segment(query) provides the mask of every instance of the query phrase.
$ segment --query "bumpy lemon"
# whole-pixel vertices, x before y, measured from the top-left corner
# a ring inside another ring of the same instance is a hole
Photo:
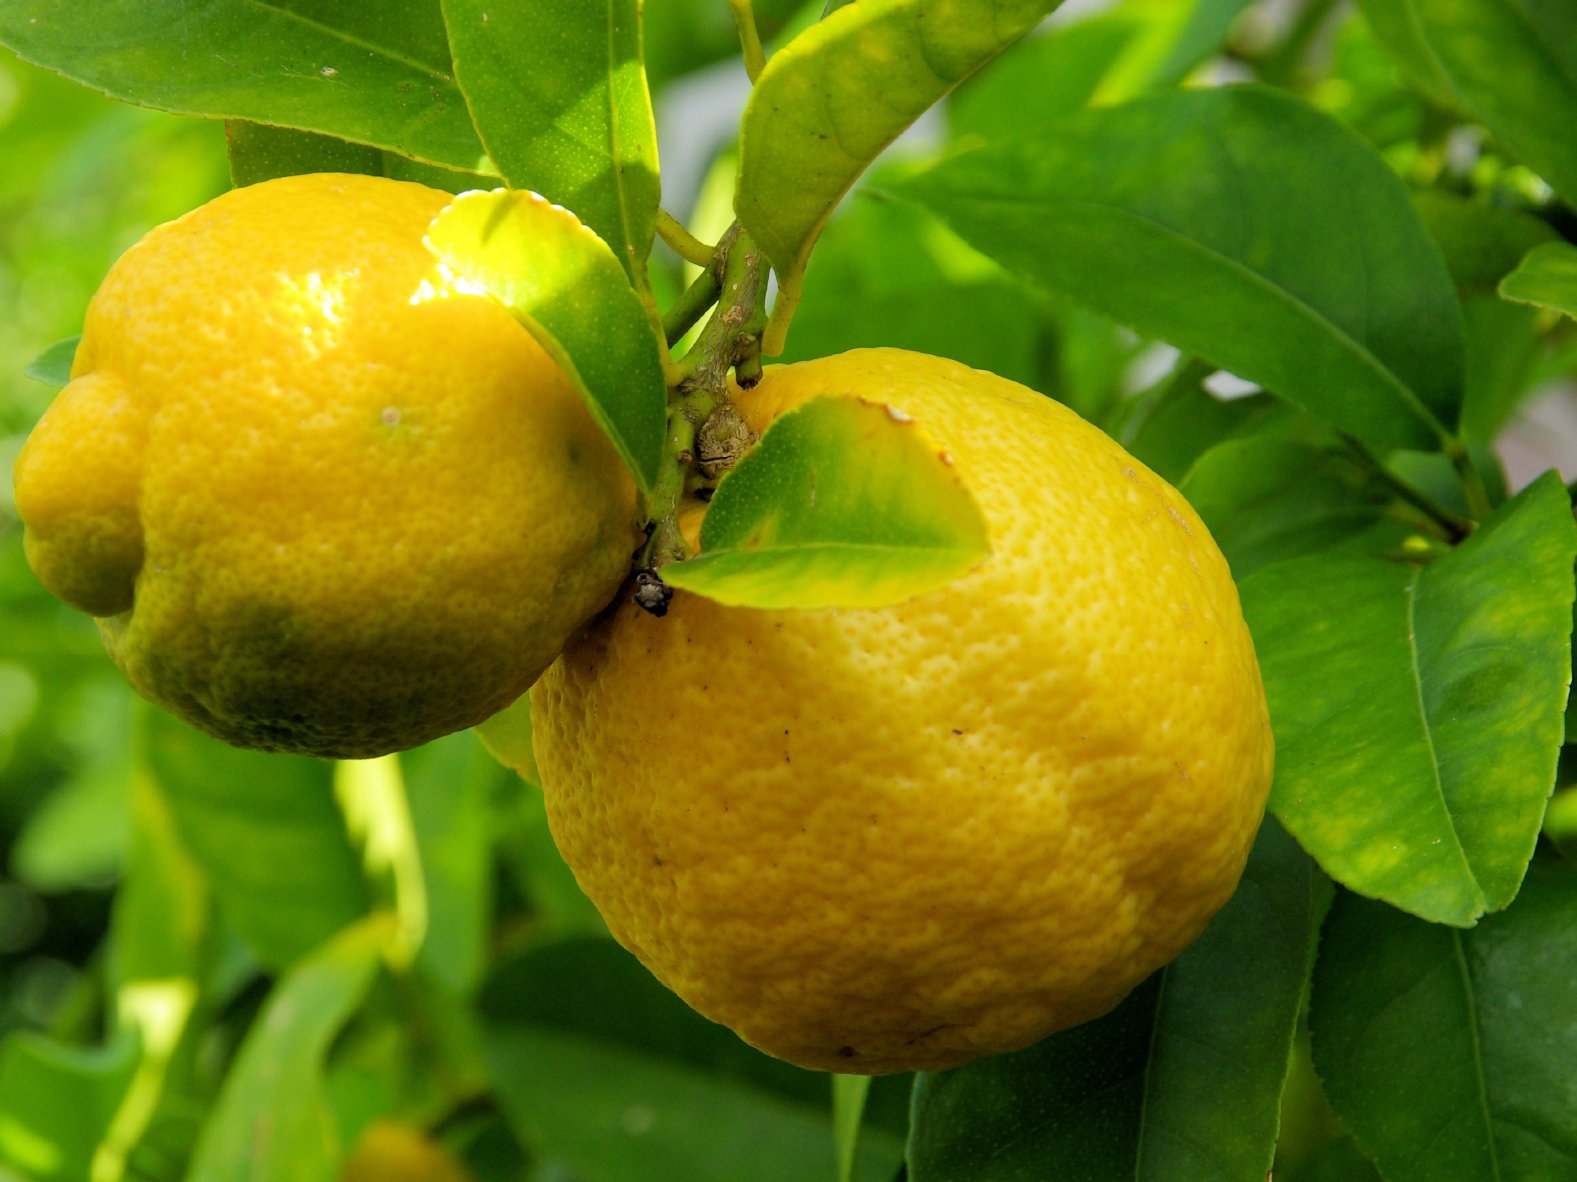
[[[569,647],[530,694],[549,819],[564,855],[615,935],[693,1006],[768,1052],[810,1068],[867,1073],[946,1068],[983,1054],[1014,1049],[1110,1010],[1137,982],[1178,954],[1233,892],[1261,817],[1274,760],[1262,683],[1228,567],[1199,519],[1175,490],[1066,408],[1017,385],[942,359],[876,349],[775,369],[737,402],[754,429],[814,395],[853,394],[907,411],[950,453],[987,517],[993,554],[957,583],[881,610],[761,611],[724,607],[680,591],[662,620],[624,601]]]
[[[43,582],[66,602],[98,617],[109,653],[139,692],[207,731],[242,746],[359,758],[413,745],[479,721],[519,696],[554,658],[566,637],[614,596],[636,541],[634,487],[561,370],[499,304],[437,285],[423,233],[449,195],[414,184],[362,176],[309,174],[238,189],[145,236],[119,260],[92,301],[69,382],[38,425],[15,465],[16,500],[30,561]]]

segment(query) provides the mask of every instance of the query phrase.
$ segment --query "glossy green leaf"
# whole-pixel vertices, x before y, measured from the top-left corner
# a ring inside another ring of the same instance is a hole
[[[1448,273],[1396,177],[1380,157],[1340,125],[1284,94],[1258,88],[1236,87],[1172,93],[1070,117],[1043,135],[957,154],[899,187],[943,215],[965,239],[1018,274],[1265,387],[1377,447],[1397,445],[1434,446],[1456,417],[1462,390],[1462,324]],[[1311,192],[1341,193],[1341,200],[1309,202]]]
[[[1279,1104],[1298,1013],[1310,966],[1317,912],[1312,863],[1272,820],[1263,827],[1238,890],[1196,943],[1104,1018],[1068,1030],[1024,1051],[983,1059],[950,1072],[917,1077],[908,1161],[910,1182],[1041,1182],[1048,1178],[1174,1182],[1179,1179],[1258,1179],[1266,1176],[1274,1148]]]
[[[1577,122],[1577,7],[1568,0],[1385,0],[1392,5],[1406,4],[1432,59],[1466,106],[1509,148],[1570,201],[1577,201],[1577,143],[1570,130]]]
[[[1061,0],[862,0],[830,14],[772,57],[754,87],[743,117],[736,213],[778,273],[781,300],[797,301],[801,272],[822,225],[865,167],[920,115],[964,79],[1036,25]]]
[[[27,377],[44,384],[58,388],[64,387],[70,380],[71,368],[81,336],[77,335],[57,342],[48,348],[28,365],[25,371]]]
[[[949,458],[901,408],[850,397],[818,397],[776,419],[759,442],[720,483],[701,528],[701,555],[662,571],[670,585],[731,605],[762,608],[871,607],[900,602],[957,578],[990,553],[985,519]]]
[[[443,211],[429,229],[428,244],[461,290],[485,292],[501,302],[560,364],[614,444],[642,490],[648,493],[655,482],[666,422],[666,390],[654,328],[612,250],[572,215],[535,194],[500,191],[462,195]]]
[[[342,1149],[325,1099],[323,1081],[324,1060],[331,1043],[361,1003],[381,963],[383,946],[390,937],[390,925],[381,917],[348,928],[292,968],[274,988],[243,1043],[198,1139],[189,1177],[207,1182],[332,1182]]]
[[[1464,293],[1493,293],[1501,280],[1517,267],[1527,253],[1542,244],[1559,238],[1549,223],[1521,210],[1500,207],[1434,189],[1413,194],[1413,203],[1425,227],[1441,252],[1457,288]]]
[[[1270,807],[1337,881],[1433,921],[1465,925],[1511,901],[1533,850],[1563,736],[1563,714],[1571,671],[1570,632],[1577,535],[1566,490],[1551,473],[1509,502],[1449,556],[1423,568],[1366,559],[1307,558],[1266,566],[1241,584],[1244,611],[1255,637],[1277,740],[1277,766]]]
[[[1240,581],[1267,564],[1326,551],[1361,549],[1376,553],[1390,544],[1400,546],[1410,531],[1400,523],[1388,530],[1381,524],[1393,500],[1390,490],[1351,455],[1330,442],[1321,443],[1253,436],[1226,441],[1202,454],[1179,487],[1207,525]]]
[[[1389,1182],[1480,1182],[1577,1178],[1577,1072],[1577,922],[1577,869],[1554,858],[1535,860],[1514,904],[1466,932],[1420,922],[1379,903],[1345,894],[1338,899],[1326,924],[1309,1013],[1315,1059],[1331,1105]]]
[[[238,120],[226,121],[226,141],[232,181],[238,187],[281,176],[320,172],[356,173],[412,181],[455,193],[492,185],[492,179],[476,172],[459,171],[419,162],[387,151],[322,134]]]
[[[16,1168],[30,1182],[85,1182],[90,1176],[94,1155],[111,1125],[136,1069],[139,1048],[135,1036],[121,1037],[102,1049],[72,1048],[33,1032],[16,1032],[0,1044],[0,1163]]]
[[[1047,329],[1039,297],[958,239],[941,221],[915,205],[856,193],[829,223],[821,237],[804,280],[804,301],[781,359],[786,363],[867,347],[905,348],[942,356],[1033,386],[1037,384]]]
[[[1577,247],[1565,242],[1552,242],[1534,248],[1513,272],[1505,277],[1499,288],[1500,294],[1508,299],[1554,309],[1577,319]]]
[[[180,0],[85,0],[67,5],[51,0],[17,0],[0,7],[0,41],[20,56],[123,100],[177,113],[242,119],[325,133],[447,166],[487,171],[482,148],[455,82],[437,0],[370,6],[302,0],[218,0],[195,7]]]
[[[565,0],[544,4],[497,4],[487,0],[442,0],[457,76],[482,140],[511,188],[534,191],[569,209],[609,245],[631,276],[639,281],[653,239],[659,192],[655,123],[641,58],[640,5],[637,0]]]
[[[332,765],[324,761],[240,750],[210,739],[159,712],[148,712],[146,763],[170,807],[182,840],[211,881],[221,911],[266,968],[279,970],[367,911],[359,856],[350,843],[332,788]]]
[[[540,947],[505,968],[484,993],[485,1051],[499,1104],[523,1140],[587,1177],[632,1182],[738,1182],[828,1182],[836,1170],[827,1078],[768,1058],[693,1012],[652,978],[631,956],[608,940],[579,940]],[[853,1176],[863,1182],[890,1182],[902,1151],[895,1136],[867,1125]]]

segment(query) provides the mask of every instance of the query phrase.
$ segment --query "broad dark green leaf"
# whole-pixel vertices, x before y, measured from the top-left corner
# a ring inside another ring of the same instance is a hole
[[[422,870],[427,925],[417,961],[429,975],[461,997],[479,985],[487,956],[493,897],[490,820],[491,796],[498,779],[506,774],[472,736],[462,732],[401,755],[408,810]]]
[[[126,101],[177,113],[232,118],[320,132],[460,169],[490,171],[454,79],[437,0],[363,6],[343,0],[220,0],[195,6],[182,0],[17,0],[0,7],[0,41],[20,56]]]
[[[1381,158],[1342,126],[1283,94],[1249,86],[1172,93],[1066,118],[1044,135],[960,153],[899,187],[943,215],[971,243],[1021,275],[1273,391],[1375,446],[1435,446],[1456,417],[1462,390],[1462,325],[1449,275],[1399,182]],[[1309,201],[1311,191],[1333,194],[1332,200]]]
[[[1511,902],[1532,852],[1562,742],[1564,705],[1571,671],[1572,573],[1577,541],[1567,492],[1551,473],[1506,504],[1451,555],[1423,568],[1359,558],[1301,558],[1263,568],[1241,584],[1244,611],[1255,637],[1277,740],[1277,766],[1270,807],[1337,881],[1433,921],[1464,925]]]
[[[1127,400],[1106,428],[1132,454],[1173,485],[1178,484],[1197,460],[1213,446],[1230,438],[1243,435],[1289,411],[1285,404],[1262,393],[1226,400],[1214,396],[1204,385],[1215,369],[1206,362],[1185,361],[1153,387]]]
[[[73,1048],[29,1031],[10,1034],[0,1049],[0,1162],[21,1172],[28,1182],[85,1182],[90,1177],[93,1158],[110,1127],[128,1089],[139,1058],[136,1036],[124,1036],[99,1049]]]
[[[666,423],[666,389],[655,329],[612,249],[572,215],[533,193],[499,191],[463,195],[442,212],[429,229],[428,244],[460,290],[481,291],[502,302],[564,369],[615,446],[643,492],[650,492],[655,481]]]
[[[1565,242],[1551,242],[1532,249],[1516,269],[1502,280],[1499,289],[1501,295],[1508,299],[1554,309],[1577,319],[1577,247]]]
[[[784,362],[827,356],[854,348],[886,346],[936,354],[1033,386],[1037,384],[1048,324],[1037,304],[1041,299],[958,239],[941,221],[911,203],[881,199],[866,192],[854,194],[824,230],[805,276],[805,299],[782,357]]]
[[[487,1055],[499,1103],[522,1139],[588,1178],[636,1182],[738,1182],[825,1182],[835,1176],[836,1163],[827,1078],[769,1059],[690,1010],[610,940],[582,940],[541,947],[511,965],[490,984],[484,996]],[[895,1136],[866,1125],[854,1177],[864,1182],[890,1182],[902,1152]]]
[[[1139,32],[1138,23],[1119,13],[1085,20],[1045,31],[1022,40],[959,87],[947,102],[948,124],[953,138],[979,137],[985,141],[1037,133],[1060,118],[1087,106],[1109,68]]]
[[[924,111],[1039,22],[1061,0],[862,0],[830,14],[774,55],[756,83],[742,120],[739,180],[735,204],[738,217],[777,271],[781,299],[790,310],[798,300],[802,271],[818,233],[835,206],[868,164]],[[763,346],[770,356],[780,352],[782,341],[768,340]]]
[[[511,188],[533,190],[572,211],[610,246],[632,279],[641,282],[655,227],[659,190],[655,124],[641,57],[640,5],[637,0],[559,0],[553,3],[499,4],[486,0],[443,0],[443,11],[453,49],[456,73],[482,140]]]
[[[238,187],[282,176],[319,172],[341,172],[380,176],[421,183],[455,193],[482,187],[492,187],[492,179],[475,172],[464,172],[423,163],[384,150],[322,134],[272,126],[240,120],[226,121],[227,149],[233,183]]]
[[[1370,471],[1332,443],[1250,436],[1224,442],[1201,455],[1179,487],[1205,522],[1240,581],[1267,564],[1335,549],[1377,551],[1402,543],[1410,531],[1400,522],[1386,526],[1385,517],[1393,499],[1390,490]]]
[[[1496,206],[1432,188],[1413,195],[1413,203],[1427,231],[1436,243],[1459,290],[1469,294],[1492,294],[1501,280],[1514,270],[1530,250],[1559,237],[1548,223],[1524,211]]]
[[[1265,823],[1237,892],[1196,943],[1104,1018],[1054,1036],[1022,1052],[983,1059],[950,1072],[917,1077],[909,1156],[911,1182],[1093,1182],[1219,1179],[1247,1182],[1265,1177],[1274,1151],[1278,1109],[1297,1017],[1312,957],[1317,910],[1312,863],[1274,821]]]
[[[902,601],[955,579],[990,554],[985,518],[949,459],[902,408],[851,397],[819,397],[777,418],[758,442],[720,483],[702,525],[700,556],[663,569],[670,585],[731,605],[762,608],[873,607]]]
[[[41,383],[58,388],[64,387],[70,380],[71,367],[81,338],[77,335],[57,342],[48,348],[28,365],[25,371],[26,376]]]
[[[1343,1137],[1323,1145],[1294,1167],[1284,1170],[1278,1165],[1274,1175],[1276,1182],[1384,1182],[1372,1163],[1362,1154],[1350,1138]]]
[[[1548,316],[1540,307],[1510,302],[1492,294],[1464,298],[1463,308],[1467,350],[1466,387],[1460,427],[1461,437],[1469,443],[1492,443],[1525,400],[1539,389],[1542,365],[1548,352],[1544,323]]]
[[[1332,1106],[1389,1182],[1471,1182],[1577,1178],[1577,1073],[1571,1069],[1577,1058],[1577,869],[1554,858],[1535,860],[1513,906],[1466,932],[1421,922],[1379,903],[1345,894],[1338,899],[1326,924],[1309,1012],[1315,1060]]]
[[[291,968],[270,994],[242,1046],[199,1137],[188,1177],[208,1182],[332,1182],[341,1149],[324,1095],[323,1064],[331,1042],[361,1003],[381,963],[383,946],[390,938],[390,924],[381,916],[347,929]]]
[[[1406,5],[1425,47],[1456,95],[1500,139],[1569,201],[1577,201],[1577,143],[1570,130],[1577,122],[1577,7],[1568,0],[1383,0],[1370,0],[1369,10]]]
[[[245,751],[215,741],[158,712],[148,712],[146,763],[170,807],[182,840],[211,881],[221,911],[266,968],[281,969],[367,911],[360,859],[350,842],[332,790],[332,764],[305,758]]]

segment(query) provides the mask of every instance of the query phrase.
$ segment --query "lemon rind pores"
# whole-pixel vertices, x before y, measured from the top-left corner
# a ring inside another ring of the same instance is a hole
[[[240,746],[350,759],[385,754],[476,723],[508,704],[554,659],[564,640],[615,594],[638,538],[634,484],[561,370],[504,308],[481,296],[432,289],[433,262],[421,239],[450,194],[384,178],[318,174],[284,178],[233,191],[146,236],[113,267],[90,306],[70,385],[57,397],[18,459],[16,488],[29,556],[42,581],[69,603],[96,616],[109,653],[139,693],[213,735]]]
[[[1104,1013],[1193,939],[1234,890],[1263,811],[1273,760],[1263,689],[1228,569],[1203,524],[1175,491],[1070,411],[1012,383],[940,359],[872,349],[775,370],[739,403],[753,428],[811,395],[842,391],[899,405],[948,449],[980,502],[992,533],[993,557],[955,584],[896,607],[863,611],[765,612],[719,606],[680,592],[661,621],[624,602],[578,638],[531,692],[537,752],[554,836],[616,937],[696,1008],[767,1052],[814,1069],[867,1073],[943,1068],[1015,1048]]]

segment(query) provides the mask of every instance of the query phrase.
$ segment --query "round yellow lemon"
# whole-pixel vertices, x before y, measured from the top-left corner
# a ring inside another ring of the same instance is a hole
[[[379,1121],[368,1126],[342,1164],[339,1182],[471,1182],[471,1175],[445,1150],[421,1131],[410,1126],[390,1121]]]
[[[812,396],[851,395],[901,408],[949,452],[988,520],[993,554],[963,579],[894,607],[865,610],[766,611],[724,607],[680,591],[661,620],[623,600],[571,645],[531,692],[536,746],[550,823],[566,859],[618,938],[693,1006],[767,1052],[807,1067],[858,1074],[946,1068],[984,1054],[1012,1050],[1110,1010],[1136,983],[1181,952],[1233,892],[1262,815],[1274,754],[1260,675],[1227,565],[1200,520],[1176,491],[1067,409],[1021,386],[948,361],[896,350],[867,350],[775,369],[736,401],[754,430]]]
[[[30,561],[43,582],[65,601],[98,617],[108,652],[141,694],[238,746],[366,758],[474,724],[517,698],[556,656],[566,637],[615,595],[636,542],[634,485],[560,369],[500,304],[445,288],[422,238],[450,195],[418,185],[365,176],[320,174],[283,178],[232,191],[145,236],[116,263],[91,303],[70,380],[31,435],[15,466],[16,500]]]

